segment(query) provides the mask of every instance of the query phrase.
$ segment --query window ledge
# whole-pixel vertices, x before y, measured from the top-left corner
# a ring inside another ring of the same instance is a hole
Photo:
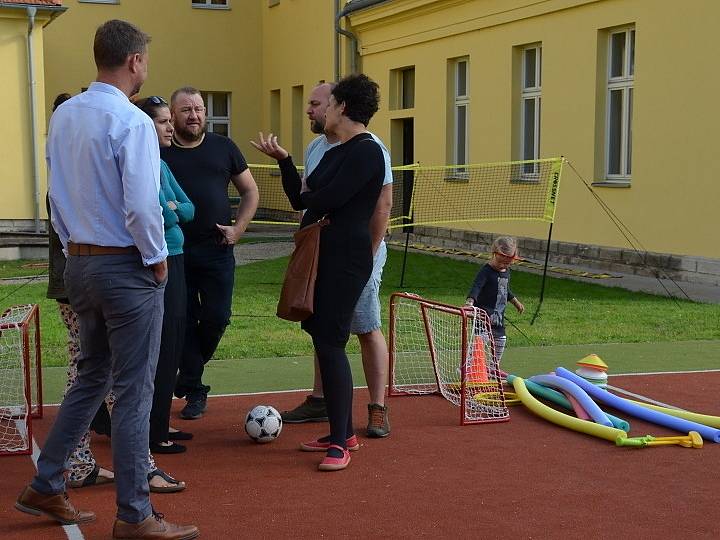
[[[194,4],[193,2],[192,7],[194,9],[219,10],[229,10],[231,9],[229,5],[222,5],[200,4]]]
[[[445,175],[444,179],[446,182],[457,183],[469,183],[470,177],[469,173],[465,172],[466,173],[457,172],[455,173],[449,173]]]
[[[591,186],[596,187],[624,188],[630,188],[631,184],[630,180],[599,180],[592,182]]]

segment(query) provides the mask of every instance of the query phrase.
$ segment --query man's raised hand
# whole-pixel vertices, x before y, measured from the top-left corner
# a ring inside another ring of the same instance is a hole
[[[255,148],[278,161],[287,158],[289,154],[286,150],[277,143],[277,136],[270,133],[265,137],[262,132],[259,132],[259,138],[257,142],[251,140],[250,142]]]

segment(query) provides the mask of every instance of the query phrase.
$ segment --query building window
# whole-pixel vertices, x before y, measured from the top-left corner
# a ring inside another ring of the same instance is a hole
[[[207,128],[209,132],[217,133],[226,136],[230,137],[230,93],[224,92],[210,92],[204,91],[200,93],[206,105],[207,113]]]
[[[230,0],[192,0],[192,7],[197,8],[223,9],[229,9],[229,4]]]
[[[390,70],[390,82],[392,90],[390,98],[390,108],[393,110],[414,108],[415,82],[415,68],[414,66]]]
[[[466,57],[457,59],[452,62],[452,89],[451,93],[452,101],[452,130],[451,134],[452,144],[452,165],[464,165],[468,163],[468,134],[469,112],[469,59]],[[458,169],[459,173],[465,172]]]
[[[609,32],[608,51],[608,76],[606,110],[606,180],[626,182],[630,180],[632,169],[632,122],[635,46],[635,29],[631,27]]]
[[[538,45],[533,45],[522,49],[521,74],[520,111],[520,155],[522,160],[538,160],[540,155],[541,88],[542,84],[542,47]],[[523,175],[537,175],[538,163],[530,163],[523,166]]]
[[[303,137],[306,116],[305,113],[304,89],[302,85],[292,86],[292,137],[291,146],[292,155],[298,158],[304,154]]]
[[[280,89],[275,89],[270,91],[270,132],[280,137],[281,123],[280,121],[281,95]]]

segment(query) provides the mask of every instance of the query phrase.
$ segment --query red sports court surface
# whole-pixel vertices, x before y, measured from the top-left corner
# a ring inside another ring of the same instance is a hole
[[[322,454],[297,451],[298,442],[324,434],[325,424],[286,425],[278,441],[260,446],[247,439],[242,427],[244,413],[256,404],[267,403],[282,409],[296,405],[302,394],[286,393],[210,399],[207,416],[194,422],[176,420],[174,424],[195,434],[186,454],[157,457],[160,466],[189,485],[183,493],[153,495],[153,504],[172,521],[198,524],[203,539],[259,538],[630,538],[717,538],[720,534],[717,510],[717,487],[720,481],[720,447],[706,442],[703,450],[672,446],[642,449],[618,448],[610,443],[549,424],[520,406],[512,407],[510,423],[459,427],[458,410],[437,396],[390,398],[392,435],[383,441],[363,438],[348,470],[330,474],[315,471]],[[717,397],[720,373],[613,377],[616,386],[699,412],[720,414]],[[1,457],[0,539],[67,539],[64,529],[48,520],[19,513],[13,509],[14,499],[35,471],[29,456]],[[79,528],[85,539],[109,538],[114,516],[114,487],[110,485],[69,491],[75,506],[96,511],[99,520]],[[632,435],[670,435],[671,431],[630,418]],[[366,418],[366,390],[356,390],[355,420],[360,434]],[[97,437],[93,446],[101,464],[110,465],[108,439]],[[48,408],[45,419],[35,423],[37,442],[43,440],[57,409]]]

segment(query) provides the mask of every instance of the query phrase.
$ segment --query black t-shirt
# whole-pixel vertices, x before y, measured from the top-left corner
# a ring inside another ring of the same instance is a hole
[[[488,315],[493,326],[493,330],[504,335],[505,330],[504,323],[504,314],[507,302],[513,299],[514,295],[510,289],[509,285],[510,279],[510,268],[503,272],[496,270],[489,264],[485,264],[478,273],[467,296],[469,298],[473,298],[475,306],[484,310]]]
[[[231,207],[228,195],[228,187],[231,177],[241,173],[248,168],[246,161],[239,149],[231,139],[214,133],[206,133],[203,142],[196,147],[190,148],[174,145],[161,149],[161,157],[169,166],[181,187],[195,207],[195,219],[181,225],[185,238],[185,245],[191,245],[218,238],[217,224],[228,225],[232,223]]]

